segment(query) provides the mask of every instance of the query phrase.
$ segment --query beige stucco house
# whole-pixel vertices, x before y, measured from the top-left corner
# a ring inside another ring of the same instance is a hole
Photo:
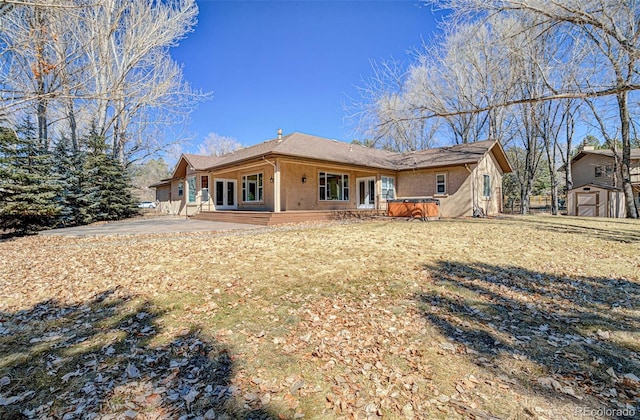
[[[502,148],[497,141],[486,141],[400,154],[300,133],[292,133],[218,157],[182,154],[171,177],[154,185],[160,210],[172,214],[190,215],[234,211],[289,213],[305,211],[384,211],[389,200],[412,197],[429,197],[440,200],[439,212],[442,217],[472,216],[474,212],[489,215],[498,214],[502,209],[502,175],[512,170]]]
[[[567,192],[567,211],[568,215],[606,217],[626,217],[626,203],[624,194],[621,188],[621,179],[622,175],[619,168],[615,169],[613,150],[595,150],[591,148],[586,148],[572,158],[571,163],[572,176],[574,188]],[[640,149],[631,149],[631,179],[637,203],[640,207]]]

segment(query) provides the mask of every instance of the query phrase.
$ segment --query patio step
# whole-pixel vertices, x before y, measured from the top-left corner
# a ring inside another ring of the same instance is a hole
[[[344,210],[322,211],[288,211],[276,213],[272,212],[256,211],[234,211],[203,211],[191,217],[194,219],[202,220],[252,224],[268,226],[290,223],[297,223],[309,221],[338,220],[352,218],[363,218],[384,215],[384,211],[374,210]]]

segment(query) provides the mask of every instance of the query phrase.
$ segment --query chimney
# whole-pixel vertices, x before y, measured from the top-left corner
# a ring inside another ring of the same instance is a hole
[[[594,151],[595,149],[595,147],[593,146],[587,146],[586,144],[583,148],[584,151]]]
[[[282,129],[280,128],[277,130],[278,140],[281,140],[282,138]]]

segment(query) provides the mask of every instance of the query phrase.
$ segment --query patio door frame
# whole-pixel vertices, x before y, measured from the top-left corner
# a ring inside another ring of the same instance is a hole
[[[376,176],[371,176],[367,177],[356,178],[356,203],[358,209],[376,209]],[[361,191],[364,191],[364,197],[362,197]],[[360,187],[364,184],[363,188]]]
[[[214,187],[213,196],[214,206],[215,210],[233,210],[237,209],[238,198],[237,189],[237,179],[231,179],[215,178],[213,182]],[[218,189],[222,184],[222,204],[217,204],[219,203],[218,198]],[[231,200],[229,200],[229,191],[233,195]],[[231,183],[233,185],[232,189],[228,188]],[[230,201],[233,204],[229,204]]]

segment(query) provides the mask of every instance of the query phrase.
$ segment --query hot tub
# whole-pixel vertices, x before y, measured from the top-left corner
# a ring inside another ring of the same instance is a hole
[[[387,214],[391,217],[396,217],[419,218],[424,220],[429,219],[437,219],[439,216],[439,200],[437,199],[426,197],[423,198],[418,197],[414,198],[399,198],[391,200],[387,200]]]

